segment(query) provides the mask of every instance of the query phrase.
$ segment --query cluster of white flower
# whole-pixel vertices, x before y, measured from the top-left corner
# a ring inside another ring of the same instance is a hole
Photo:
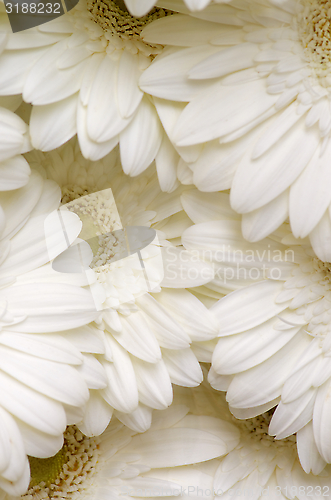
[[[90,500],[171,497],[229,500],[237,496],[255,500],[306,500],[331,496],[331,0],[88,0],[55,2],[0,0],[0,500]]]

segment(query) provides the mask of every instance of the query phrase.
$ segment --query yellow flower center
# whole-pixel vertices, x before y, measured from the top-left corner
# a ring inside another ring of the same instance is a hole
[[[309,60],[310,65],[314,70],[316,75],[323,80],[319,82],[325,86],[331,85],[331,79],[329,75],[331,67],[331,34],[330,30],[331,10],[331,0],[304,0],[302,11],[299,16],[299,31],[307,59]]]
[[[55,498],[62,499],[75,500],[90,485],[91,479],[98,468],[99,448],[99,438],[89,438],[85,436],[74,426],[69,426],[66,431],[64,437],[64,446],[55,456],[45,459],[41,459],[29,457],[31,473],[31,480],[29,488],[26,494],[22,496],[22,500],[47,500]]]

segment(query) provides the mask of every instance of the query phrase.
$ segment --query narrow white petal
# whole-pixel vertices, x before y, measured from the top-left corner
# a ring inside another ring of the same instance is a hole
[[[178,181],[177,182],[176,166],[178,163],[180,157],[179,156],[166,134],[163,134],[162,142],[158,152],[155,158],[156,167],[159,181],[162,191],[170,193],[175,189],[176,189]]]
[[[190,349],[172,350],[162,349],[163,359],[169,373],[172,383],[185,387],[194,387],[200,384],[204,378],[198,361]]]
[[[32,356],[4,346],[0,346],[1,358],[0,368],[4,372],[39,392],[56,400],[73,405],[81,406],[88,400],[88,391],[82,377],[78,374],[76,369],[66,364],[59,363]],[[40,373],[43,373],[43,377],[40,377]]]
[[[266,237],[278,228],[288,218],[289,208],[289,192],[286,190],[277,197],[262,207],[251,212],[243,214],[242,219],[242,230],[244,238],[252,242],[259,241]]]
[[[243,43],[222,50],[213,55],[210,56],[194,66],[189,72],[189,79],[206,79],[210,78],[221,77],[234,72],[248,68],[255,65],[254,61],[254,57],[258,54],[259,50],[257,44]]]
[[[56,401],[46,397],[35,391],[26,385],[19,382],[3,372],[0,372],[1,388],[0,387],[1,401],[1,406],[18,418],[35,428],[43,432],[53,435],[57,435],[63,432],[66,426],[66,418],[62,405]]]
[[[219,336],[236,334],[257,326],[274,317],[287,307],[288,303],[276,304],[275,299],[282,289],[283,285],[275,281],[268,280],[253,284],[248,287],[234,291],[222,299],[212,307],[212,311],[216,314],[220,322]],[[237,314],[240,309],[241,315]]]
[[[171,404],[173,396],[171,382],[167,368],[162,360],[153,364],[147,363],[137,359],[134,359],[133,364],[136,376],[139,394],[139,400],[146,405],[156,409],[164,409]]]
[[[103,399],[98,391],[93,391],[93,389],[90,393],[90,398],[85,407],[84,418],[82,422],[78,426],[81,431],[87,436],[93,436],[100,435],[105,429],[109,423],[112,416],[113,411],[111,407]]]
[[[154,363],[161,359],[161,352],[157,341],[153,332],[145,318],[144,314],[139,311],[131,314],[126,317],[121,317],[122,329],[120,333],[113,334],[115,338],[120,345],[134,356],[135,356],[150,363]]]
[[[99,142],[107,141],[117,135],[127,126],[130,121],[129,119],[125,119],[120,116],[116,101],[116,77],[118,70],[118,62],[114,61],[107,55],[100,64],[97,71],[90,91],[87,113],[87,128],[88,134],[92,140]],[[102,94],[102,99],[99,98]]]
[[[181,201],[184,209],[192,221],[196,224],[213,220],[219,220],[224,218],[235,219],[239,219],[238,214],[231,209],[228,194],[219,192],[215,193],[203,193],[197,190],[190,190],[184,192],[181,196]]]
[[[93,321],[97,316],[93,299],[89,292],[83,289],[69,285],[53,284],[37,284],[14,286],[0,290],[0,296],[2,300],[7,300],[9,308],[13,314],[23,319],[21,323],[9,326],[8,329],[14,331],[32,333],[59,331],[77,327]]]
[[[325,467],[326,463],[323,459],[319,453],[314,439],[313,430],[313,426],[312,422],[310,422],[297,432],[297,448],[300,461],[302,467],[307,474],[311,472],[316,475],[320,473]]]
[[[0,68],[0,91],[2,95],[7,95],[20,94],[22,93],[26,75],[35,62],[47,51],[48,48],[42,47],[40,48],[36,48],[27,55],[26,50],[20,50],[6,51],[1,55]]]
[[[201,92],[207,91],[212,85],[207,81],[193,81],[188,79],[187,73],[195,63],[199,62],[208,54],[212,54],[218,51],[218,48],[207,45],[200,46],[182,50],[178,49],[171,49],[168,54],[163,56],[160,60],[156,58],[152,64],[145,70],[140,79],[139,84],[140,88],[145,92],[157,97],[170,100],[184,102],[189,101]]]
[[[232,407],[245,408],[262,405],[280,396],[282,386],[289,374],[293,366],[300,357],[310,341],[299,332],[287,344],[274,355],[259,365],[246,371],[236,375],[230,385],[227,395],[227,400]]]
[[[163,134],[161,125],[154,107],[145,97],[140,104],[136,113],[131,122],[123,131],[120,135],[120,148],[121,160],[124,172],[132,176],[136,176],[145,170],[155,158],[161,145]]]
[[[97,142],[91,139],[92,138],[88,135],[87,126],[87,107],[85,106],[79,101],[78,103],[77,116],[77,133],[81,150],[84,157],[91,160],[96,161],[102,158],[112,151],[119,141],[119,137],[116,135],[107,141],[101,142]]]
[[[224,135],[231,133],[248,124],[253,120],[257,118],[272,107],[276,101],[276,96],[267,93],[265,87],[267,83],[263,79],[240,85],[233,87],[234,88],[216,85],[203,95],[203,97],[198,96],[189,103],[183,112],[174,130],[174,139],[177,145],[182,146],[186,146],[211,140]]]
[[[185,290],[169,290],[165,289],[159,294],[155,294],[155,299],[168,310],[172,317],[181,325],[192,341],[203,341],[215,338],[217,336],[219,329],[219,325],[216,316],[206,308],[199,299],[192,294]]]
[[[160,346],[169,349],[179,349],[188,348],[191,340],[189,336],[173,317],[170,313],[172,310],[167,307],[162,307],[162,298],[157,301],[156,299],[160,295],[164,296],[164,289],[160,294],[156,294],[156,298],[149,294],[143,295],[136,300],[136,302],[140,308],[144,311],[147,321],[152,327],[154,334],[157,339]]]
[[[135,410],[138,404],[138,393],[136,379],[131,360],[127,352],[108,334],[107,335],[107,341],[111,345],[114,361],[110,363],[106,361],[102,361],[108,380],[108,387],[101,392],[106,402],[118,410],[125,413],[129,413]]]
[[[219,341],[214,351],[212,361],[214,370],[225,375],[229,375],[244,371],[253,367],[264,361],[277,352],[288,342],[292,339],[295,334],[300,330],[300,326],[282,332],[278,331],[273,328],[275,322],[274,317],[268,321],[252,329],[239,334],[222,337]]]
[[[40,199],[43,188],[43,181],[40,175],[32,171],[29,181],[27,185],[18,189],[13,192],[9,193],[0,192],[0,204],[4,212],[6,223],[5,229],[1,236],[1,238],[11,237],[26,222],[27,218]]]
[[[47,458],[54,455],[62,448],[63,444],[63,433],[59,433],[58,435],[52,435],[46,434],[37,429],[32,427],[28,425],[24,422],[20,420],[15,418],[15,422],[17,423],[23,441],[25,452],[28,455],[40,458]]]
[[[142,32],[142,37],[146,42],[167,45],[182,47],[199,46],[210,43],[211,39],[219,34],[220,30],[219,25],[188,16],[179,14],[175,16],[169,16],[159,19],[154,22],[147,25]]]
[[[280,402],[275,411],[269,426],[269,435],[276,435],[276,439],[282,439],[296,432],[306,425],[312,419],[315,400],[317,391],[314,389],[310,389],[299,398],[298,398],[292,403],[284,404]]]
[[[32,144],[36,149],[40,149],[44,151],[50,151],[62,145],[75,135],[77,131],[76,121],[77,107],[77,102],[78,96],[75,94],[59,102],[42,106],[33,106],[30,121],[30,131]]]
[[[125,2],[130,12],[133,16],[141,17],[146,15],[151,9],[154,5],[155,4],[155,0],[125,0]]]
[[[139,402],[138,408],[129,414],[119,412],[115,410],[115,415],[123,424],[137,432],[144,432],[150,428],[152,421],[152,409],[140,403]],[[154,417],[153,422],[154,424]]]
[[[221,439],[210,433],[196,429],[182,428],[167,429],[154,431],[140,435],[134,436],[128,448],[132,452],[138,453],[141,457],[139,462],[154,468],[173,467],[200,462],[221,456],[227,452],[226,444]],[[159,450],[161,446],[165,453],[160,454]]]
[[[20,188],[25,185],[26,185],[29,179],[30,172],[30,168],[26,160],[21,156],[15,156],[15,157],[5,160],[0,163],[0,180],[1,190],[12,190]]]
[[[327,188],[327,186],[331,179],[328,166],[328,160],[331,149],[331,142],[329,141],[328,145],[322,156],[318,149],[305,169],[290,189],[290,214],[291,228],[295,237],[300,238],[306,237],[315,227],[321,219],[329,205],[331,200],[331,196]]]
[[[331,261],[331,220],[330,215],[328,211],[326,211],[322,218],[309,235],[309,238],[314,251],[319,259],[323,261]]]
[[[88,389],[104,389],[107,385],[107,378],[104,370],[100,362],[91,354],[85,354],[83,358],[83,363],[77,367],[77,371],[80,377],[80,380],[84,380],[87,385]],[[70,404],[73,405],[75,404],[75,400],[76,399],[72,398]]]
[[[85,60],[70,68],[60,69],[57,64],[57,60],[67,51],[67,40],[64,40],[52,46],[34,65],[30,71],[23,87],[23,97],[26,102],[30,102],[36,105],[42,105],[56,103],[74,94],[79,90],[85,65]]]
[[[320,141],[318,131],[310,129],[308,130],[303,127],[303,118],[291,128],[291,129],[280,141],[261,156],[255,160],[251,159],[252,147],[250,147],[241,161],[235,174],[231,192],[231,204],[234,209],[241,213],[249,212],[258,208],[269,202],[278,196],[291,185],[306,166],[316,150]]]
[[[143,96],[143,92],[139,89],[138,84],[140,73],[138,65],[140,59],[125,49],[122,53],[119,63],[117,85],[117,95],[119,111],[122,117],[126,118],[132,115],[138,106]]]
[[[81,364],[83,357],[80,351],[72,344],[71,339],[63,338],[57,333],[55,334],[47,334],[45,333],[41,336],[33,334],[11,332],[7,332],[3,330],[0,337],[0,344],[34,356],[39,357],[45,360],[55,361],[59,363],[66,363],[76,365]]]
[[[318,451],[324,460],[329,463],[331,462],[331,428],[329,424],[329,418],[331,402],[331,380],[328,380],[325,384],[318,389],[314,408],[313,419],[313,426],[314,436]]]

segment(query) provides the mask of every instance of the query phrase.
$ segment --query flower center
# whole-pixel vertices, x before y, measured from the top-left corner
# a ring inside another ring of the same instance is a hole
[[[27,492],[22,498],[25,500],[36,500],[56,498],[63,498],[74,500],[85,489],[89,486],[92,477],[98,468],[99,448],[99,438],[86,438],[74,425],[67,428],[64,437],[64,447],[53,457],[45,459],[38,459],[33,457],[29,457],[31,473],[31,480],[29,488]]]
[[[328,75],[331,68],[331,34],[330,30],[331,8],[331,0],[304,0],[303,9],[299,15],[299,31],[306,55],[310,62],[310,66],[314,69],[316,75],[322,79],[322,83],[325,87],[331,84],[331,78]],[[330,81],[323,81],[327,77]]]
[[[233,421],[240,427],[244,435],[257,444],[261,444],[265,446],[276,446],[277,448],[290,447],[295,446],[296,441],[296,437],[292,435],[287,438],[281,440],[277,440],[272,436],[268,435],[268,428],[272,417],[275,410],[273,407],[272,409],[253,418],[244,420],[239,420],[232,416]]]
[[[173,13],[161,8],[153,8],[146,16],[139,18],[133,17],[127,10],[122,0],[87,0],[87,7],[92,16],[92,18],[102,29],[105,33],[106,37],[113,46],[113,50],[125,48],[134,54],[140,51],[148,56],[157,54],[162,50],[163,46],[151,45],[143,42],[140,37],[141,32],[146,25],[155,20],[166,16]]]
[[[114,197],[110,188],[97,192],[91,192],[93,190],[85,186],[66,186],[62,191],[62,202],[71,199],[65,206],[68,210],[77,214],[84,225],[79,236],[79,237],[88,242],[92,250],[94,256],[90,266],[93,269],[110,263],[111,259],[123,248],[124,252],[125,245],[121,231],[117,231],[122,228]]]

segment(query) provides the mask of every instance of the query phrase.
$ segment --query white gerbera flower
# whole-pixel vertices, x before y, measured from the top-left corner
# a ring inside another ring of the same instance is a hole
[[[68,276],[55,273],[50,266],[45,238],[45,232],[52,239],[53,247],[60,252],[67,248],[63,243],[63,234],[54,226],[44,226],[49,214],[58,207],[60,199],[60,189],[53,180],[44,181],[38,173],[32,172],[29,181],[25,186],[9,192],[0,192],[0,205],[3,211],[5,224],[1,227],[0,238],[0,427],[0,487],[16,496],[25,491],[29,483],[29,468],[26,454],[41,457],[51,456],[62,447],[63,432],[68,424],[82,419],[82,410],[89,397],[88,389],[92,375],[90,365],[81,352],[89,352],[89,343],[93,346],[93,335],[82,326],[96,318],[97,314],[91,294],[79,285],[87,285],[84,276]],[[75,214],[63,214],[63,222],[67,230],[68,245],[74,241],[81,229],[81,223]],[[102,375],[96,387],[100,388],[105,385]],[[78,326],[83,340],[77,342]]]
[[[294,437],[278,442],[266,434],[271,413],[242,422],[232,417],[223,398],[209,387],[194,389],[176,388],[174,405],[169,409],[153,412],[153,422],[151,428],[143,434],[137,434],[114,420],[99,438],[86,438],[74,427],[69,427],[65,434],[65,446],[56,456],[46,460],[31,460],[32,479],[28,493],[21,498],[27,500],[59,498],[64,500],[110,498],[149,498],[166,497],[203,498],[210,500],[216,497],[224,499],[246,495],[254,500],[269,497],[273,498],[304,499],[312,493],[316,496],[328,496],[331,483],[331,472],[328,466],[321,475],[306,474],[302,469],[297,457]]]
[[[226,391],[231,411],[239,418],[250,418],[278,405],[271,422],[269,432],[280,440],[297,432],[299,458],[305,471],[317,473],[323,469],[326,462],[331,463],[330,391],[331,387],[331,322],[330,318],[331,282],[330,264],[320,261],[307,241],[303,244],[293,237],[288,225],[284,225],[269,237],[258,243],[251,244],[244,240],[241,234],[241,221],[219,197],[212,213],[209,201],[210,221],[196,224],[183,232],[182,241],[186,248],[200,257],[212,261],[215,267],[215,280],[204,286],[220,293],[229,293],[211,308],[220,321],[219,340],[213,354],[210,381],[215,388]],[[201,213],[205,204],[200,200]],[[324,244],[315,240],[315,246]]]
[[[331,236],[330,202],[331,192],[328,188],[331,176],[329,165],[331,122],[331,62],[329,20],[330,2],[310,0],[274,2],[263,0],[210,6],[196,14],[174,16],[156,21],[145,28],[141,36],[146,42],[173,45],[164,58],[157,60],[145,71],[140,80],[140,88],[159,98],[188,102],[171,134],[171,140],[178,146],[200,145],[202,151],[198,159],[190,164],[194,182],[200,190],[209,192],[231,188],[231,204],[236,211],[243,214],[243,230],[245,237],[251,241],[256,241],[268,235],[289,217],[293,233],[298,239],[310,235],[313,240],[327,234]],[[322,259],[331,260],[331,246],[318,255]],[[167,1],[163,1],[162,6],[167,7]]]
[[[31,149],[29,142],[28,132],[28,128],[21,118],[14,114],[7,106],[11,107],[13,103],[15,108],[19,101],[16,97],[13,99],[0,99],[0,191],[7,191],[20,188],[29,182],[30,169],[28,164],[21,154],[26,152]],[[0,208],[0,228],[3,215]]]
[[[178,113],[176,103],[155,103],[149,95],[142,92],[138,84],[139,77],[157,55],[163,54],[164,46],[146,43],[139,37],[143,27],[158,18],[168,16],[171,12],[158,7],[142,18],[133,18],[118,0],[82,0],[73,10],[57,19],[34,28],[7,36],[0,59],[0,95],[23,94],[24,101],[33,104],[30,122],[30,130],[33,147],[45,151],[53,150],[67,141],[77,133],[83,156],[89,159],[97,160],[105,156],[119,143],[124,173],[135,176],[146,169],[155,158],[163,191],[172,191],[177,186],[176,167],[179,156],[166,135]],[[185,147],[181,151],[187,161],[192,161],[192,154],[185,155]]]
[[[210,462],[209,467],[200,471],[213,475],[213,485],[211,498],[219,498],[223,500],[229,500],[233,498],[252,498],[253,500],[271,498],[282,498],[303,500],[313,495],[329,497],[331,484],[331,468],[328,464],[320,474],[315,472],[307,474],[302,468],[296,451],[295,436],[291,436],[278,441],[268,435],[268,425],[272,416],[272,410],[263,413],[262,415],[244,420],[239,420],[230,414],[228,407],[223,398],[218,399],[211,388],[201,387],[190,390],[200,411],[203,406],[208,410],[213,403],[214,409],[213,416],[217,408],[217,416],[225,422],[235,424],[240,434],[238,445],[224,457]],[[182,403],[186,404],[188,397],[185,389],[177,388],[177,393]],[[192,488],[190,492],[194,494],[198,491]],[[215,471],[215,463],[219,464]],[[202,485],[198,485],[200,489],[204,489]]]
[[[85,418],[80,428],[85,434],[92,435],[100,434],[108,424],[113,408],[121,421],[139,431],[145,430],[151,425],[151,408],[164,409],[172,402],[172,383],[187,386],[196,386],[202,381],[202,373],[197,359],[204,361],[210,361],[210,352],[204,351],[204,342],[216,337],[218,328],[217,321],[200,300],[184,288],[199,287],[213,278],[211,266],[191,257],[189,252],[179,246],[181,232],[193,223],[184,212],[181,202],[181,194],[188,188],[181,187],[170,195],[161,192],[153,166],[138,178],[133,179],[123,174],[116,149],[97,163],[82,158],[77,139],[74,139],[56,151],[45,154],[35,151],[26,155],[32,168],[43,169],[47,176],[57,181],[62,188],[63,202],[68,203],[83,195],[110,188],[113,192],[122,227],[139,226],[151,227],[157,231],[160,243],[164,248],[162,256],[164,277],[160,287],[158,268],[154,268],[154,246],[148,246],[144,255],[145,272],[155,269],[155,282],[149,293],[141,279],[140,264],[137,255],[116,261],[97,272],[98,284],[103,290],[102,322],[97,325],[104,337],[105,354],[97,356],[103,365],[108,379],[108,387],[101,391],[92,391]],[[108,233],[117,229],[119,220],[116,212],[109,213]],[[106,248],[113,256],[118,252],[117,241],[108,238]],[[91,220],[95,225],[100,222],[97,210]],[[105,240],[101,239],[94,251],[95,256],[99,251],[99,244],[103,248]]]
[[[112,498],[172,496],[184,495],[189,484],[211,489],[213,480],[212,474],[206,474],[205,470],[214,472],[219,463],[215,458],[227,454],[239,443],[239,432],[234,424],[222,420],[207,399],[207,407],[197,409],[194,403],[202,404],[206,401],[198,395],[194,399],[185,397],[187,405],[178,400],[177,404],[166,410],[153,412],[153,422],[149,431],[139,435],[114,419],[101,436],[90,438],[86,437],[75,427],[69,427],[65,433],[65,443],[63,449],[55,456],[46,460],[30,459],[32,476],[29,490],[21,498],[27,500],[55,498],[66,500],[73,500],[77,498]]]

